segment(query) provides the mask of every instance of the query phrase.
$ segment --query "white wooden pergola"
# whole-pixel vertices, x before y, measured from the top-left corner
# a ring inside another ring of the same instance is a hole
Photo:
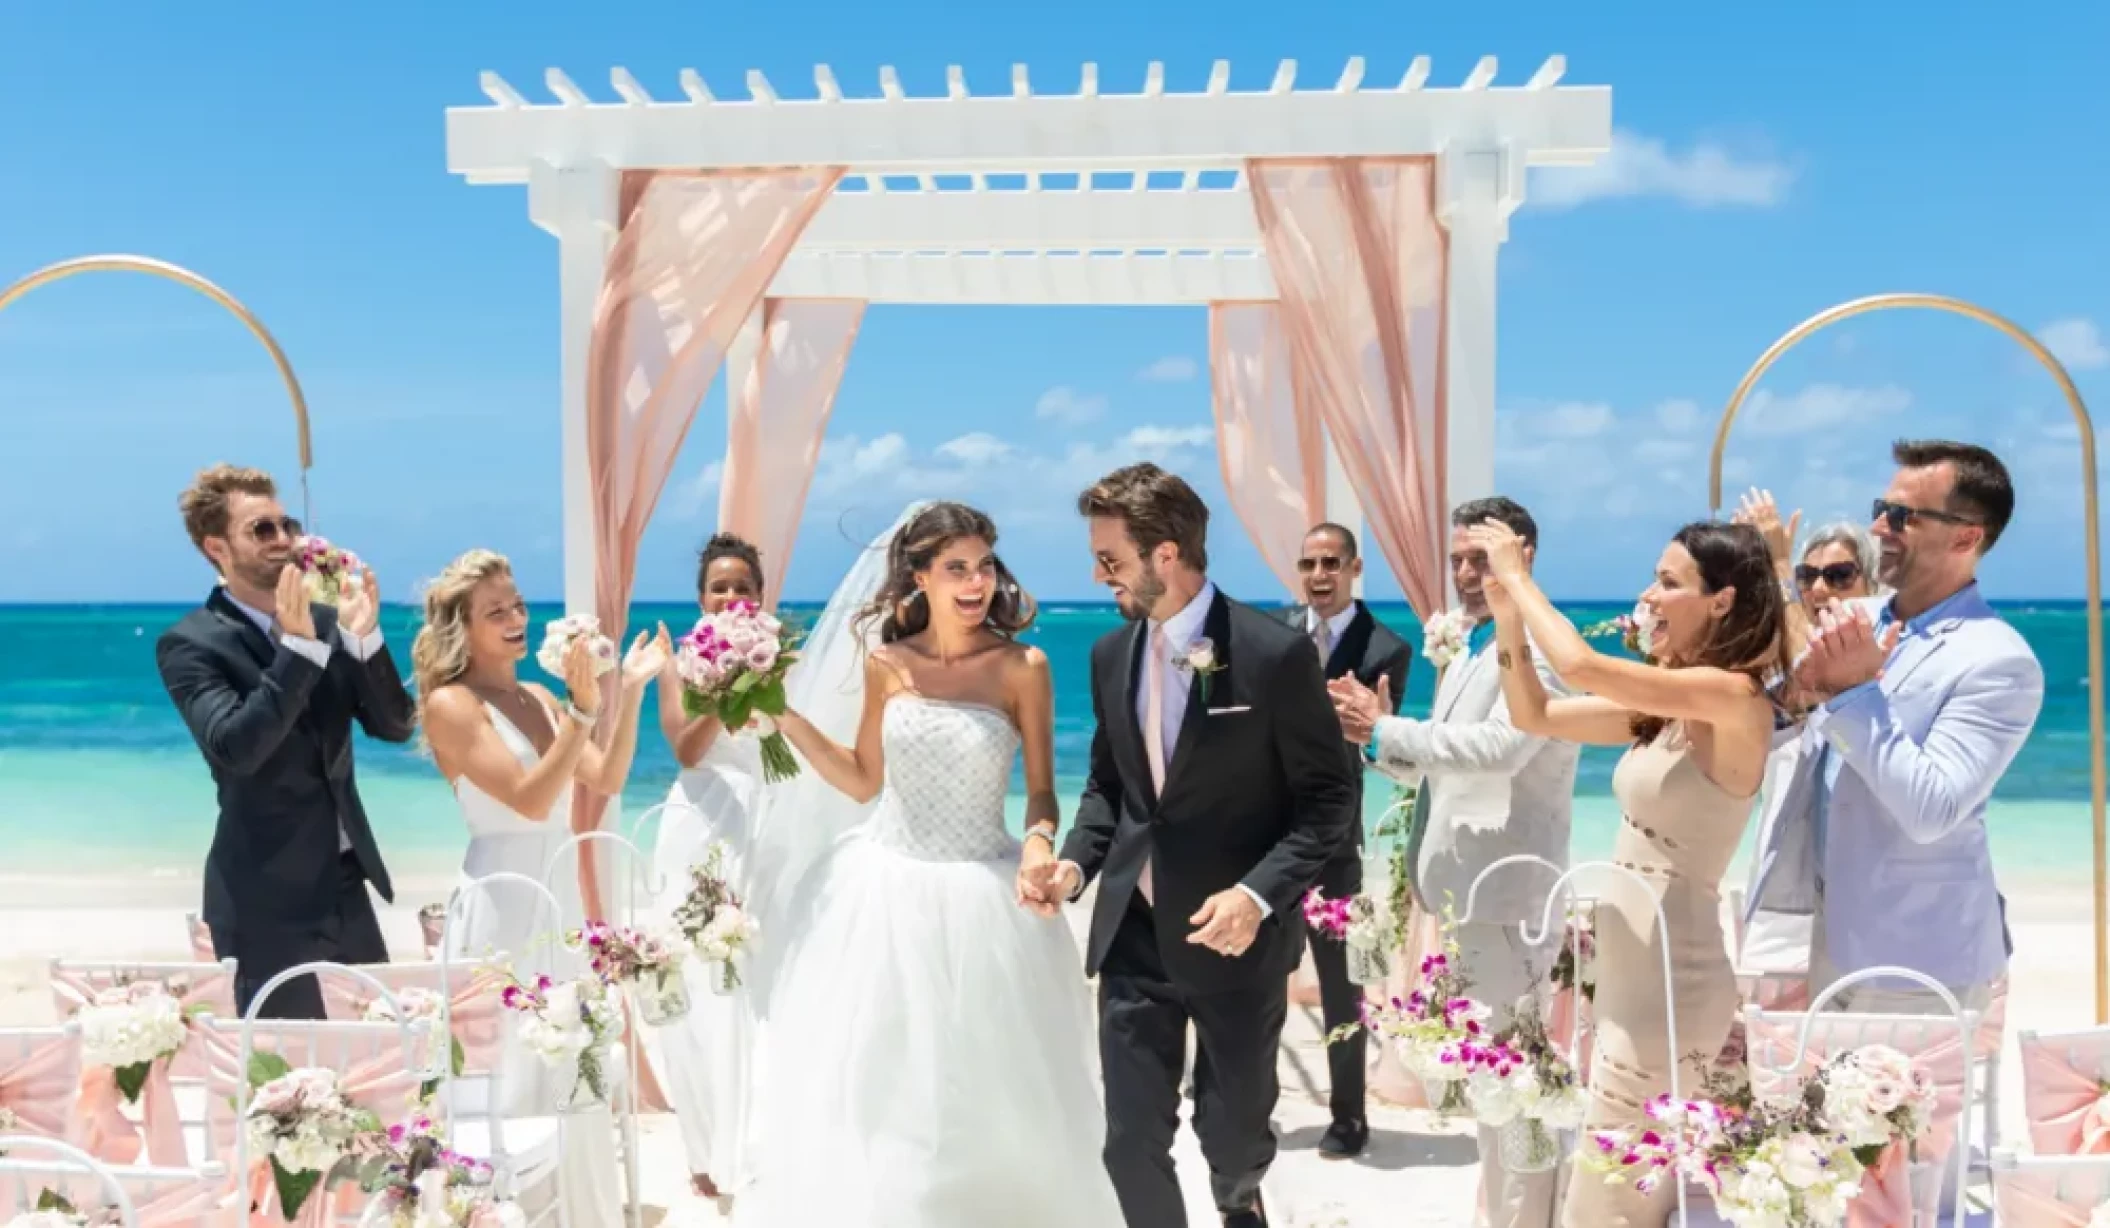
[[[1074,93],[1035,93],[1021,64],[1004,93],[971,94],[961,67],[949,67],[944,96],[909,96],[891,66],[880,69],[878,97],[847,97],[828,66],[816,67],[813,98],[782,98],[759,70],[746,74],[747,99],[719,99],[693,69],[681,72],[682,99],[657,100],[624,68],[611,71],[614,101],[594,101],[559,69],[545,73],[551,102],[532,102],[492,72],[481,77],[488,103],[447,111],[449,169],[473,184],[527,184],[531,219],[560,244],[565,598],[575,612],[594,608],[594,544],[587,456],[587,367],[595,305],[616,231],[621,171],[843,166],[849,171],[770,285],[769,296],[912,304],[1201,305],[1276,297],[1242,167],[1247,158],[1436,156],[1440,218],[1449,235],[1447,488],[1454,503],[1493,492],[1497,255],[1531,166],[1586,166],[1611,148],[1610,87],[1560,85],[1566,62],[1555,55],[1520,86],[1496,86],[1496,59],[1483,57],[1456,88],[1428,88],[1429,59],[1417,58],[1396,85],[1367,89],[1360,57],[1322,88],[1297,90],[1295,62],[1283,60],[1265,91],[1232,92],[1229,63],[1217,61],[1202,92],[1167,92],[1161,63],[1150,64],[1140,93],[1101,93],[1096,65],[1086,64]],[[1362,520],[1338,462],[1329,468],[1326,516],[1354,526]],[[759,356],[759,318],[731,350],[728,377],[738,381]]]

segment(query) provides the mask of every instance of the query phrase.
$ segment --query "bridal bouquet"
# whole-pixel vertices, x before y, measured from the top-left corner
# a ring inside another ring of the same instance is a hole
[[[592,655],[598,663],[597,673],[604,674],[615,668],[619,662],[616,645],[601,632],[597,618],[587,615],[561,617],[548,624],[543,641],[537,652],[537,662],[545,673],[554,678],[563,678],[565,674],[565,660],[575,640],[586,638]]]
[[[82,1065],[111,1069],[118,1087],[128,1102],[136,1103],[154,1063],[172,1056],[189,1040],[189,1014],[167,984],[146,980],[100,991],[76,1016],[82,1036]]]
[[[687,1015],[690,1005],[682,976],[682,966],[686,953],[679,945],[631,927],[612,926],[600,921],[587,921],[582,929],[571,931],[563,938],[566,948],[587,956],[590,971],[608,988],[630,987],[645,1023],[661,1027]]]
[[[340,1091],[336,1071],[318,1068],[292,1068],[276,1053],[256,1053],[251,1058],[248,1076],[253,1092],[245,1116],[249,1151],[269,1159],[283,1217],[291,1222],[308,1197],[346,1175],[351,1159],[372,1145],[382,1129],[375,1114],[350,1102]]]
[[[1549,1034],[1535,996],[1528,995],[1519,1002],[1511,1023],[1497,1034],[1492,1045],[1466,1079],[1466,1098],[1477,1121],[1499,1131],[1499,1144],[1504,1163],[1511,1172],[1545,1172],[1557,1167],[1568,1150],[1568,1136],[1581,1127],[1588,1102],[1586,1091],[1572,1061]]]
[[[361,1221],[362,1228],[525,1228],[526,1219],[516,1203],[496,1197],[492,1166],[448,1149],[436,1124],[423,1116],[390,1128],[382,1145],[364,1167],[360,1186],[372,1196]]]
[[[753,719],[759,727],[765,780],[774,783],[795,778],[800,769],[789,745],[769,718],[783,715],[786,707],[785,678],[798,656],[796,635],[776,618],[749,602],[735,602],[716,614],[707,614],[676,645],[676,667],[683,684],[684,710],[691,716],[717,716],[729,731],[743,730]]]
[[[557,982],[544,974],[532,986],[511,978],[501,993],[501,1006],[523,1016],[518,1038],[550,1068],[571,1071],[571,1083],[562,1103],[564,1110],[579,1109],[605,1104],[609,1095],[613,1045],[624,1027],[619,1001],[599,980],[585,979]]]
[[[1433,616],[1425,625],[1423,631],[1423,655],[1440,670],[1445,668],[1466,651],[1475,622],[1464,608],[1454,608]]]
[[[357,554],[334,545],[320,536],[306,535],[299,539],[296,546],[295,563],[303,575],[307,591],[311,600],[320,604],[335,605],[339,601],[345,585],[362,570],[363,565]]]
[[[729,848],[722,842],[714,842],[702,863],[690,867],[691,891],[673,913],[673,921],[700,957],[717,967],[711,985],[718,994],[728,994],[741,985],[740,965],[758,930],[754,919],[745,911],[724,870]]]
[[[1349,980],[1356,985],[1382,984],[1389,970],[1389,953],[1397,945],[1394,925],[1380,911],[1378,903],[1365,893],[1342,899],[1329,899],[1314,887],[1304,898],[1304,916],[1309,927],[1344,944]]]
[[[1394,1042],[1403,1063],[1422,1080],[1432,1110],[1446,1116],[1467,1109],[1466,1079],[1493,1055],[1494,1045],[1484,1025],[1490,1010],[1467,995],[1470,984],[1461,967],[1452,923],[1446,918],[1442,951],[1425,956],[1419,969],[1420,983],[1409,995],[1381,1004],[1364,1003],[1362,1025],[1351,1024],[1335,1031],[1329,1042],[1362,1026]]]

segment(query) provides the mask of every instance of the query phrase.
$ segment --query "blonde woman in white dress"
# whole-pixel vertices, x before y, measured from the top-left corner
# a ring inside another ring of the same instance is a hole
[[[718,996],[707,983],[710,967],[692,959],[687,965],[691,1012],[659,1033],[662,1079],[677,1114],[695,1193],[725,1207],[751,1176],[747,1145],[755,1025],[752,999],[744,989]],[[752,737],[729,736],[716,716],[689,717],[683,706],[680,682],[671,659],[662,668],[659,697],[660,725],[683,770],[661,812],[654,855],[656,877],[663,886],[658,911],[668,916],[690,890],[690,867],[704,862],[715,843],[726,848],[724,872],[743,899],[749,892],[745,874],[753,811],[761,776],[759,745]],[[737,602],[763,602],[761,558],[754,546],[738,536],[722,532],[709,539],[698,562],[698,604],[704,614],[718,613]]]

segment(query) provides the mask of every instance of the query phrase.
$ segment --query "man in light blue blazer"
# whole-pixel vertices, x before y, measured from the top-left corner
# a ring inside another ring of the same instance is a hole
[[[1795,683],[1818,703],[1807,716],[1813,741],[1806,856],[1817,882],[1811,983],[1817,990],[1848,973],[1885,965],[1905,966],[1934,978],[1970,1007],[1984,1007],[2012,949],[1989,850],[1985,814],[1989,795],[2024,744],[2043,704],[2043,670],[2023,637],[1995,614],[1979,590],[1975,569],[2011,519],[2015,495],[2006,467],[1983,447],[1945,441],[1906,441],[1893,446],[1898,472],[1874,507],[1871,531],[1879,546],[1878,579],[1894,591],[1888,602],[1864,603],[1843,614],[1827,613],[1795,671]],[[1924,1012],[1938,1000],[1911,981],[1891,980],[1859,984],[1835,1004],[1856,1011]]]

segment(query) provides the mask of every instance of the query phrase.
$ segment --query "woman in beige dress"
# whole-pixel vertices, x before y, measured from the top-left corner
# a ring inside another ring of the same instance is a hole
[[[1639,1124],[1648,1101],[1670,1090],[1670,1063],[1680,1061],[1680,1094],[1692,1095],[1728,1038],[1739,1000],[1720,918],[1720,887],[1764,775],[1776,711],[1764,680],[1785,672],[1782,596],[1761,533],[1749,526],[1707,522],[1687,525],[1664,550],[1641,602],[1648,616],[1644,663],[1598,653],[1532,582],[1521,541],[1507,527],[1491,522],[1471,531],[1493,575],[1486,589],[1498,629],[1498,661],[1511,720],[1524,732],[1587,744],[1627,746],[1613,781],[1624,815],[1613,858],[1648,884],[1647,892],[1624,876],[1606,882],[1597,912],[1595,1029],[1588,1130]],[[1661,1227],[1677,1205],[1673,1182],[1645,1195],[1579,1170],[1571,1178],[1562,1221],[1571,1228]],[[1528,660],[1534,645],[1578,698],[1549,698]],[[1668,946],[1679,1053],[1670,1053],[1662,963]]]

